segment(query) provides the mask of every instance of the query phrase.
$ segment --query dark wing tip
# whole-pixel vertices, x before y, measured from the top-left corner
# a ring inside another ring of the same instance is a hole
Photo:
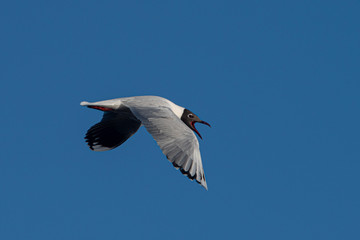
[[[203,172],[200,176],[199,174],[199,181],[197,178],[198,175],[195,173],[192,177],[189,171],[186,171],[180,166],[174,162],[172,163],[175,168],[180,170],[181,173],[186,176],[192,181],[195,179],[195,181],[201,185],[207,190],[208,190],[204,173]],[[200,181],[204,180],[203,181],[203,182]]]
[[[117,113],[106,112],[103,117],[102,121],[96,124],[89,129],[86,134],[85,139],[90,149],[94,151],[103,151],[110,150],[119,146],[123,143],[129,138],[138,130],[142,123],[127,112]]]

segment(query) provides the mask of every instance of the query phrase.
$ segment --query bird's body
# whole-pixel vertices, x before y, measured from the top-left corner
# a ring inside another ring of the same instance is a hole
[[[200,184],[207,189],[199,148],[199,143],[193,131],[194,131],[201,137],[194,125],[197,121],[198,122],[211,126],[207,123],[200,120],[197,116],[187,109],[183,108],[164,98],[155,96],[139,96],[133,97],[120,98],[92,103],[82,101],[80,105],[104,111],[102,121],[96,124],[88,130],[85,138],[90,148],[95,151],[104,151],[112,149],[120,145],[130,137],[143,125],[156,141],[163,152],[172,164],[191,179],[195,179]]]

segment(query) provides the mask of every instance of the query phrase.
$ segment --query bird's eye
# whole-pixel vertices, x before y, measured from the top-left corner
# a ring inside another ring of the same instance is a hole
[[[194,115],[192,114],[188,114],[188,118],[194,118]]]

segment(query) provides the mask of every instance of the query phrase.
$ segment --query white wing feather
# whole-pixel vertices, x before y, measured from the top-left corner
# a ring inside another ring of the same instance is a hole
[[[128,105],[128,106],[136,117],[140,120],[147,130],[152,136],[160,147],[163,153],[165,154],[169,161],[173,163],[174,167],[179,168],[183,174],[188,176],[192,180],[194,179],[206,189],[207,189],[207,185],[204,173],[199,147],[199,143],[193,131],[182,122],[173,112],[170,108],[157,106],[156,108],[143,107],[135,105],[133,106]]]

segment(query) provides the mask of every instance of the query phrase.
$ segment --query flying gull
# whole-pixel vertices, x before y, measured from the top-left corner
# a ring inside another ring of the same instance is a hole
[[[211,126],[206,122],[201,120],[193,113],[189,110],[179,106],[164,98],[155,96],[138,96],[132,97],[120,98],[90,103],[84,101],[80,104],[87,107],[104,111],[103,117],[101,121],[90,128],[87,132],[85,138],[87,143],[91,150],[98,151],[104,151],[113,149],[119,146],[136,133],[140,126],[144,125],[147,130],[152,136],[160,147],[163,153],[176,169],[180,169],[182,173],[192,180],[194,179],[207,190],[207,185],[200,155],[199,144],[194,132],[201,138],[200,134],[194,126],[197,122]]]

